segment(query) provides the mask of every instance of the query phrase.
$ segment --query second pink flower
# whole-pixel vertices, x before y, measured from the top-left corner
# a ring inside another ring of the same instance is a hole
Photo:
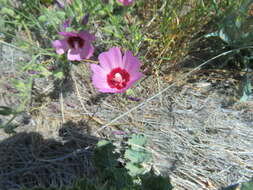
[[[76,32],[60,32],[58,33],[64,37],[65,38],[60,40],[56,40],[53,42],[53,46],[56,50],[57,54],[64,54],[67,50],[67,56],[68,60],[73,61],[80,61],[84,59],[88,59],[92,56],[94,52],[94,48],[92,44],[91,45],[91,41],[95,40],[95,36],[85,31],[82,31],[78,33]]]

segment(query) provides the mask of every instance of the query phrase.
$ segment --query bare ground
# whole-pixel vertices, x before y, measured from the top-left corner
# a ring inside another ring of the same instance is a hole
[[[187,78],[177,80],[189,71],[186,71],[164,77],[154,76],[148,76],[132,89],[134,93],[130,96],[141,99],[137,101],[126,95],[116,94],[100,94],[91,86],[88,66],[84,64],[72,65],[71,77],[60,87],[51,79],[39,79],[34,82],[34,88],[37,93],[31,95],[32,99],[27,108],[25,115],[30,117],[29,122],[24,123],[22,114],[14,123],[19,126],[13,130],[18,134],[8,134],[1,130],[0,135],[0,189],[17,188],[23,185],[62,185],[71,183],[74,178],[92,174],[92,165],[90,161],[90,156],[97,139],[106,138],[121,139],[123,135],[116,135],[120,131],[128,135],[135,133],[144,133],[149,139],[150,143],[148,149],[154,154],[153,166],[164,175],[169,175],[176,190],[212,190],[248,180],[253,174],[253,100],[243,103],[238,102],[241,74],[233,71],[215,70],[201,70],[194,73]],[[15,69],[10,73],[2,73],[0,80],[1,104],[14,105],[19,99],[10,95],[10,89],[6,89],[6,82],[11,78],[11,74],[18,76]],[[10,64],[16,64],[16,59],[7,59],[2,57],[1,70]],[[146,100],[172,84],[171,88],[159,96],[149,101]],[[128,114],[123,115],[135,106],[136,108]],[[119,116],[123,117],[115,120]],[[86,150],[84,155],[82,150]]]

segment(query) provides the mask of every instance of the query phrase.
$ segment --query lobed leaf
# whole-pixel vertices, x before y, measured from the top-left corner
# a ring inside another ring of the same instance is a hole
[[[130,160],[132,163],[141,164],[141,163],[150,161],[151,158],[151,154],[145,151],[138,151],[130,149],[127,149],[125,152],[125,158]]]
[[[129,175],[133,176],[137,176],[144,173],[145,172],[145,168],[144,167],[140,165],[136,165],[136,164],[129,162],[131,163],[127,163],[125,167],[127,170],[128,168],[129,173],[128,171]]]

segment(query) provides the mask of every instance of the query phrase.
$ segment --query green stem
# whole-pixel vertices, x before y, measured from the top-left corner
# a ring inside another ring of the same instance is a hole
[[[0,127],[5,129],[17,116],[19,114],[17,113],[15,114],[14,114],[10,120],[5,124],[2,126],[0,126]]]

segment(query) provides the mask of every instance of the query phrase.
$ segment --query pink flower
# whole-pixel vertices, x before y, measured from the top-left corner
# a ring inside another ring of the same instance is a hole
[[[68,60],[75,61],[80,61],[84,59],[88,59],[92,56],[94,51],[94,47],[92,46],[91,41],[95,40],[95,36],[85,31],[82,31],[78,33],[74,32],[59,32],[60,35],[64,36],[64,39],[60,40],[56,40],[53,42],[53,46],[56,50],[57,54],[64,54],[67,50],[67,56]]]
[[[112,47],[109,51],[101,53],[98,58],[100,65],[95,64],[91,64],[91,70],[93,71],[92,82],[95,87],[101,92],[106,93],[120,93],[124,92],[134,84],[138,80],[144,75],[140,71],[139,73],[140,67],[140,62],[137,57],[133,56],[132,51],[126,51],[123,57],[120,48],[116,47]]]
[[[118,0],[118,2],[125,6],[128,6],[134,3],[132,2],[135,0]]]

